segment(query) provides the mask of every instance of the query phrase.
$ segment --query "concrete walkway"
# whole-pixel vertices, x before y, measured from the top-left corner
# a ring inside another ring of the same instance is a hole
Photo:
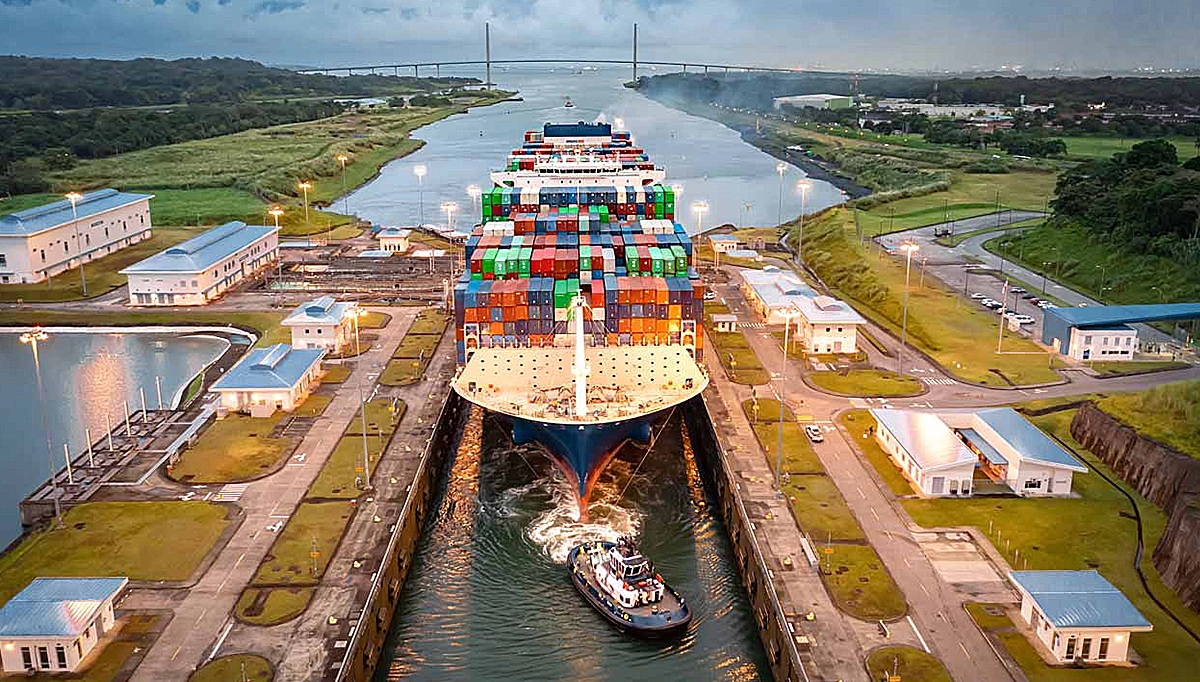
[[[389,308],[384,310],[393,316],[388,326],[378,332],[378,341],[356,361],[350,377],[340,386],[333,399],[296,449],[292,461],[276,474],[249,484],[239,503],[246,515],[242,524],[198,583],[187,591],[134,590],[125,603],[127,608],[170,609],[175,613],[172,620],[135,672],[131,682],[185,682],[192,670],[205,662],[214,645],[227,636],[232,622],[231,613],[238,597],[253,576],[277,536],[268,526],[281,528],[295,509],[358,409],[357,381],[361,375],[365,386],[373,386],[381,369],[411,323],[415,311]]]

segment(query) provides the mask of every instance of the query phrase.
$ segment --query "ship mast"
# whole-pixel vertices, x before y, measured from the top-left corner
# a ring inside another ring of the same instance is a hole
[[[586,399],[587,389],[586,377],[589,371],[585,357],[584,314],[585,301],[582,295],[577,295],[573,303],[575,322],[575,354],[572,372],[575,379],[575,412],[577,417],[585,417],[587,413]]]

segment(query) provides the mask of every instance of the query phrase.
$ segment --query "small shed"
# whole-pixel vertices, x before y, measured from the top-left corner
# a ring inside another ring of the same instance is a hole
[[[53,577],[39,577],[10,599],[0,610],[0,659],[4,673],[28,673],[43,671],[68,673],[78,670],[90,653],[98,647],[104,635],[115,627],[114,603],[128,584],[128,577],[65,578]]]
[[[712,317],[715,332],[737,332],[738,319],[736,315],[732,314],[714,314]]]

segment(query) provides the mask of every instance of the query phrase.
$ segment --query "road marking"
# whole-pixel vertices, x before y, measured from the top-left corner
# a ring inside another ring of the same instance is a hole
[[[172,660],[173,662],[180,652],[182,648],[182,645],[178,645],[172,654],[170,658],[171,662]]]
[[[870,510],[876,521],[882,521],[876,512],[873,507]]]
[[[233,626],[233,622],[228,622],[222,631],[212,650],[206,660],[206,663],[213,660],[229,633]]]
[[[921,382],[927,385],[954,385],[957,383],[953,379],[945,378],[936,378],[922,377]]]
[[[214,499],[217,502],[238,502],[250,484],[243,483],[238,484],[228,484],[223,486],[217,493]]]
[[[865,500],[867,498],[866,497],[861,488],[856,488],[857,491],[861,498]]]
[[[202,619],[207,611],[207,607],[203,609],[198,617],[195,622],[197,625]]]
[[[906,557],[903,560],[904,564],[908,567],[911,568],[911,565]]]
[[[923,584],[924,583],[919,583],[920,587],[927,597],[931,596],[930,594]]]
[[[963,643],[960,641],[959,643],[960,647],[969,660],[971,660],[971,656],[970,656],[969,652]]]
[[[916,626],[910,615],[906,617],[907,621],[917,637],[922,647],[926,653],[932,653],[925,640]]]

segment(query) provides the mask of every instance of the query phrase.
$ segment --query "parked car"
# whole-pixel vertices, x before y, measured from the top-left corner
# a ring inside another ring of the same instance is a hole
[[[812,424],[804,426],[805,435],[806,434],[810,441],[816,443],[823,442],[824,438],[819,426]]]
[[[1037,298],[1034,294],[1026,292],[1022,296],[1022,298],[1026,300],[1033,301],[1037,300]]]
[[[1017,294],[1022,294],[1027,292],[1027,290],[1019,286],[1015,286],[1010,289],[1010,292]]]
[[[1046,309],[1056,307],[1052,303],[1046,300],[1040,300],[1037,304],[1038,308]]]
[[[1027,324],[1031,324],[1035,322],[1035,319],[1031,316],[1024,314],[1017,314],[1011,318],[1018,323],[1023,325]]]
[[[983,294],[978,292],[970,293],[970,298],[973,300],[981,300],[987,297]]]

